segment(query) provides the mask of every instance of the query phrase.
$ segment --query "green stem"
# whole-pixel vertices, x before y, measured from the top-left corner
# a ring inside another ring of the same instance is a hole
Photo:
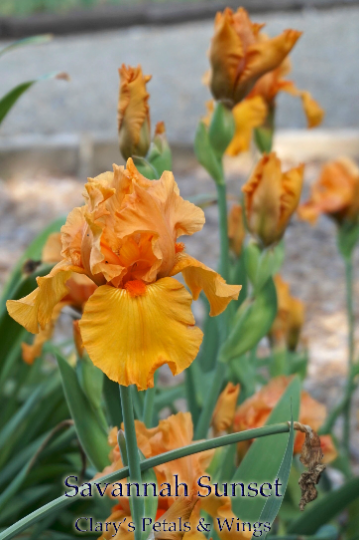
[[[344,449],[349,462],[350,462],[350,423],[352,399],[353,376],[354,354],[354,316],[353,293],[353,272],[352,257],[345,258],[346,295],[346,300],[348,324],[348,366],[347,387],[346,392],[347,398],[344,409],[344,428],[343,439]]]
[[[214,371],[211,385],[208,394],[207,399],[203,407],[196,427],[195,434],[195,439],[202,439],[206,437],[211,421],[214,409],[225,377],[226,365],[222,363],[218,358],[217,363]]]
[[[219,218],[220,240],[220,271],[223,278],[228,282],[230,277],[229,247],[228,229],[227,206],[226,189],[226,185],[224,181],[221,184],[217,183]]]
[[[133,406],[132,402],[131,387],[127,387],[120,385],[120,392],[122,409],[125,432],[126,445],[130,477],[131,483],[139,483],[141,486],[141,475],[140,460],[137,443],[134,419]],[[144,501],[132,492],[131,495],[131,511],[135,526],[135,539],[140,540],[141,536],[141,520],[144,516]]]
[[[148,388],[145,395],[143,411],[143,421],[148,428],[154,427],[153,426],[154,411],[154,407],[156,392],[156,385],[158,377],[158,371],[154,375],[154,388]]]
[[[259,428],[248,430],[194,443],[190,445],[167,452],[144,460],[140,462],[140,468],[142,472],[162,464],[179,459],[186,456],[227,445],[271,435],[285,433],[290,431],[289,423],[285,422]],[[94,485],[94,482],[117,482],[129,476],[129,467],[125,467],[119,470],[87,483],[83,488],[78,488],[67,493],[50,502],[23,518],[0,534],[0,540],[10,540],[32,525],[45,518],[54,512],[58,512],[78,499],[74,496],[81,493],[82,489],[87,489],[89,483]]]
[[[197,397],[197,393],[195,381],[196,381],[196,374],[194,362],[185,370],[185,384],[186,396],[189,410],[191,413],[194,426],[197,424],[199,416],[199,409]],[[196,358],[195,362],[199,360]]]

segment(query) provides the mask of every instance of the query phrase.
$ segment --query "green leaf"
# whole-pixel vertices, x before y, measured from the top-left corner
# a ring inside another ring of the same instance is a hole
[[[240,307],[236,314],[228,337],[220,353],[221,358],[224,362],[228,362],[235,358],[239,357],[254,347],[268,332],[271,327],[277,313],[277,298],[275,286],[273,280],[270,278],[254,299],[246,299]]]
[[[273,436],[255,440],[247,452],[231,481],[242,482],[246,485],[252,482],[257,482],[258,487],[262,484],[268,482],[272,484],[278,476],[279,470],[288,445],[288,434]],[[291,381],[291,382],[267,420],[266,426],[279,422],[284,422],[289,420],[292,412],[293,419],[297,420],[299,414],[300,398],[300,383],[297,377]],[[264,497],[234,497],[232,500],[232,507],[235,515],[243,521],[254,523],[259,519],[266,503]]]
[[[271,246],[262,250],[260,248],[256,242],[252,240],[245,247],[244,252],[246,268],[248,276],[256,292],[260,291],[270,277],[274,276],[279,270],[284,260],[284,242],[282,241],[274,246]]]
[[[5,54],[13,50],[24,46],[33,45],[38,45],[42,44],[47,43],[52,40],[53,36],[50,34],[45,34],[41,35],[33,36],[18,40],[14,42],[0,50],[0,57]]]
[[[118,383],[111,380],[105,375],[104,377],[103,392],[108,414],[110,421],[110,426],[120,428],[123,420],[122,415],[121,405],[119,391]]]
[[[290,433],[286,450],[278,472],[277,477],[281,481],[282,487],[281,489],[282,497],[271,496],[266,501],[260,516],[260,521],[272,525],[279,512],[287,487],[293,459],[294,441],[294,437],[295,433],[293,427],[293,422],[291,422]],[[264,532],[263,540],[268,536],[268,532]]]
[[[14,347],[18,347],[25,334],[22,326],[18,324],[15,320],[11,318],[7,312],[5,302],[5,307],[0,317],[0,334],[1,338],[0,359],[0,368],[3,366],[8,356]],[[38,267],[33,273],[27,276],[23,276],[12,290],[11,299],[17,299],[25,297],[33,291],[37,286],[36,277],[47,275],[52,267],[52,265],[44,264]],[[14,361],[17,359],[15,354]]]
[[[235,131],[235,123],[232,111],[221,102],[217,102],[211,120],[208,132],[210,143],[213,149],[219,157],[222,157],[233,138]]]
[[[57,359],[61,375],[66,398],[72,417],[74,421],[79,440],[87,456],[98,471],[102,471],[109,463],[108,452],[109,454],[109,448],[107,440],[107,435],[100,420],[92,408],[78,381],[75,371],[60,354],[56,352]]]
[[[196,156],[199,162],[207,171],[217,184],[224,184],[222,165],[220,160],[217,156],[211,145],[209,138],[208,129],[206,125],[201,121],[198,125],[195,137],[194,147]]]
[[[289,525],[288,529],[288,533],[303,535],[312,535],[316,533],[320,527],[326,524],[339,514],[350,504],[359,497],[359,478],[354,478],[338,489],[327,494],[317,501],[311,503],[300,517]]]
[[[0,125],[4,119],[14,105],[24,92],[30,88],[34,84],[41,81],[57,78],[58,79],[66,79],[67,76],[63,73],[58,72],[54,72],[45,75],[33,80],[22,83],[11,90],[0,100]]]

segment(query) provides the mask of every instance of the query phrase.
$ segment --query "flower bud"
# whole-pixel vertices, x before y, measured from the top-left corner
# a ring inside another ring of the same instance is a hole
[[[141,65],[136,68],[123,66],[119,69],[120,79],[120,86],[118,106],[118,121],[119,143],[120,151],[125,160],[134,156],[144,157],[147,153],[150,145],[150,118],[148,101],[149,97],[146,88],[146,84],[151,79],[151,75],[143,75]]]
[[[215,20],[215,31],[210,50],[211,73],[210,86],[214,99],[222,101],[231,107],[243,99],[251,90],[259,77],[274,69],[281,63],[291,50],[302,33],[294,30],[286,30],[277,37],[270,39],[264,39],[260,32],[262,25],[251,22],[247,13],[242,7],[235,13],[228,8],[222,13],[217,13]]]
[[[299,202],[303,181],[304,165],[292,169],[285,173],[281,172],[281,163],[274,152],[263,156],[257,165],[252,175],[242,189],[245,199],[245,206],[246,222],[251,233],[262,241],[264,246],[268,246],[280,240],[284,234],[287,225]]]
[[[212,425],[216,434],[226,431],[232,426],[233,422],[238,398],[240,390],[240,384],[234,385],[233,383],[229,382],[224,390],[220,395],[217,402],[213,415],[212,420]]]
[[[242,208],[239,204],[235,204],[231,208],[228,219],[228,234],[230,242],[230,247],[237,257],[239,257],[241,253],[242,249],[242,245],[245,237],[246,232],[243,221],[243,215]]]

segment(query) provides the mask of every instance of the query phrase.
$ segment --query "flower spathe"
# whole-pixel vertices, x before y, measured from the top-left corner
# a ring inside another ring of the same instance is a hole
[[[280,240],[284,233],[290,219],[298,205],[300,198],[303,182],[304,164],[283,173],[281,169],[281,162],[273,151],[269,155],[264,154],[248,181],[242,188],[244,195],[246,219],[250,232],[262,241],[264,246],[268,246]]]
[[[183,244],[177,243],[177,238],[185,234],[190,235],[200,230],[205,222],[203,211],[181,197],[172,173],[165,171],[158,181],[150,181],[141,175],[129,158],[126,169],[115,165],[113,172],[107,172],[89,180],[85,187],[86,205],[73,209],[62,229],[62,259],[47,276],[37,278],[38,288],[25,298],[7,303],[9,314],[30,332],[37,333],[50,322],[54,308],[68,293],[67,282],[75,272],[88,277],[98,286],[84,306],[83,315],[79,324],[83,343],[90,358],[108,377],[122,385],[136,384],[140,390],[153,386],[153,374],[158,367],[167,362],[174,375],[186,369],[197,355],[202,339],[202,333],[195,323],[190,307],[193,298],[197,299],[202,289],[207,296],[211,307],[211,315],[217,315],[223,311],[231,300],[238,297],[240,286],[228,285],[217,273],[185,253]],[[173,276],[181,271],[192,295]]]
[[[243,8],[239,8],[235,13],[227,7],[223,13],[219,12],[215,18],[215,29],[210,50],[211,74],[210,85],[213,96],[217,100],[221,100],[231,107],[243,99],[251,90],[258,79],[267,72],[273,70],[281,63],[291,50],[302,33],[294,30],[286,30],[281,34],[271,39],[264,40],[260,31],[263,25],[251,22],[247,13]]]
[[[315,224],[320,214],[326,214],[340,224],[344,219],[353,222],[359,219],[359,170],[355,163],[347,158],[342,158],[327,163],[322,167],[320,175],[316,183],[312,186],[311,193],[309,200],[300,206],[298,210],[298,214],[300,218],[309,222]]]

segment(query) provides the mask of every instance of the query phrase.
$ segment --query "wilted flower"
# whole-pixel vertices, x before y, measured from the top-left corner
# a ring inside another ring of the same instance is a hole
[[[235,385],[230,381],[222,392],[219,397],[213,414],[212,421],[212,425],[214,429],[215,434],[217,434],[227,430],[232,426],[240,390],[240,384]]]
[[[142,74],[141,65],[136,68],[123,66],[119,69],[120,79],[120,87],[118,105],[118,121],[119,145],[121,153],[126,160],[133,156],[145,157],[149,149],[151,136],[150,131],[150,117],[148,101],[149,97],[146,88],[146,83],[150,81],[151,76]]]
[[[263,426],[274,408],[290,383],[292,377],[280,376],[273,379],[265,386],[241,404],[236,411],[234,422],[234,431],[241,431]],[[303,424],[309,425],[313,430],[318,431],[326,417],[326,410],[325,406],[316,401],[306,392],[302,390],[301,395],[299,421]],[[328,462],[334,460],[337,454],[334,445],[330,436],[322,436],[320,437],[324,458],[324,462]],[[294,453],[300,453],[305,437],[304,433],[296,433],[294,448]],[[245,452],[245,444],[242,448]]]
[[[323,166],[318,181],[312,186],[311,195],[308,201],[300,206],[298,210],[299,217],[313,224],[316,222],[320,214],[326,214],[340,224],[344,220],[355,222],[359,217],[359,170],[355,163],[347,158],[342,158],[335,161],[329,162]]]
[[[236,256],[240,256],[242,249],[243,242],[246,234],[246,232],[243,221],[243,213],[241,205],[234,204],[231,209],[229,213],[228,220],[228,235],[230,242],[230,246]]]
[[[251,90],[258,79],[263,75],[279,66],[291,50],[302,33],[294,30],[286,30],[280,35],[271,39],[264,39],[260,33],[262,25],[251,22],[246,11],[242,7],[235,13],[227,7],[223,13],[217,13],[215,20],[215,31],[210,50],[211,74],[210,86],[214,98],[222,101],[231,107],[243,99]]]
[[[241,189],[244,193],[246,220],[250,232],[261,240],[264,246],[268,246],[280,240],[284,233],[289,221],[299,202],[303,181],[304,164],[283,173],[281,169],[281,163],[274,152],[262,157],[249,180]]]
[[[182,199],[172,173],[166,171],[158,181],[150,181],[141,175],[129,158],[127,168],[114,166],[114,171],[104,173],[86,183],[86,205],[73,209],[62,229],[62,261],[55,266],[48,276],[37,278],[38,288],[21,300],[7,302],[9,314],[30,332],[37,333],[51,321],[53,308],[68,295],[67,283],[75,272],[89,277],[98,287],[86,303],[80,325],[83,343],[90,358],[109,378],[125,385],[136,384],[140,390],[153,386],[153,374],[158,367],[167,363],[175,375],[188,367],[197,355],[203,334],[197,326],[190,308],[193,296],[196,300],[202,290],[208,296],[212,317],[222,312],[231,300],[238,297],[240,286],[226,284],[220,275],[185,253],[184,244],[176,243],[178,237],[185,234],[191,235],[201,229],[205,221],[203,211],[191,203]],[[181,271],[192,295],[187,292],[183,285],[172,277]]]
[[[22,355],[23,359],[26,363],[31,364],[41,355],[43,346],[47,341],[51,339],[57,321],[63,308],[67,306],[72,306],[80,314],[86,302],[93,293],[97,287],[93,281],[85,275],[73,273],[67,283],[68,294],[54,307],[50,321],[42,328],[39,331],[35,336],[32,344],[22,343]],[[60,233],[53,233],[48,238],[43,249],[42,256],[42,262],[47,263],[57,263],[62,260],[61,251],[61,237]],[[79,347],[77,321],[74,321],[74,337],[79,351]]]
[[[276,275],[274,279],[277,295],[278,309],[277,314],[269,334],[270,336],[276,344],[285,344],[289,350],[295,350],[298,344],[300,335],[304,322],[304,303],[290,294],[289,285],[283,281],[280,275]]]

